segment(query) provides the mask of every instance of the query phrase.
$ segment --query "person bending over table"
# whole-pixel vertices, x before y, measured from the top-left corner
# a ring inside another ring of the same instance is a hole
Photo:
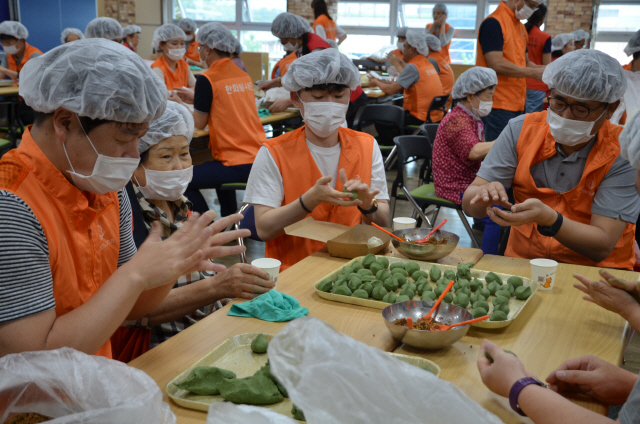
[[[113,358],[119,354],[111,348],[110,338],[126,318],[136,320],[146,315],[162,301],[180,276],[193,271],[221,271],[225,268],[212,263],[209,258],[242,252],[240,247],[220,247],[242,234],[215,234],[242,217],[236,216],[212,224],[212,215],[193,216],[173,235],[160,244],[160,225],[154,225],[145,243],[137,250],[133,240],[131,205],[123,189],[139,165],[138,140],[146,132],[151,121],[161,116],[166,106],[165,88],[139,56],[124,47],[102,39],[85,39],[62,45],[26,63],[19,95],[37,112],[34,126],[26,129],[19,147],[5,154],[0,161],[0,355],[12,353],[70,347],[85,353]]]
[[[448,11],[447,6],[443,3],[436,3],[432,9],[433,23],[427,24],[426,28],[426,32],[434,35],[439,38],[442,48],[442,53],[447,62],[451,63],[449,51],[453,37],[456,29],[446,22],[448,15]]]
[[[406,64],[396,81],[384,81],[371,77],[368,81],[370,86],[378,87],[388,95],[404,93],[405,125],[422,125],[427,119],[427,113],[433,98],[444,94],[441,81],[434,66],[427,58],[429,54],[429,48],[427,44],[427,35],[417,30],[408,30],[406,40],[403,47],[403,60]],[[431,118],[433,122],[439,122],[443,117],[443,113],[439,111],[431,111]]]
[[[205,72],[197,77],[195,93],[183,88],[177,90],[184,101],[193,103],[195,127],[199,129],[209,128],[209,143],[212,153],[213,160],[194,167],[193,178],[185,194],[193,203],[194,210],[199,212],[208,210],[207,203],[199,190],[215,188],[220,204],[222,217],[232,214],[237,210],[237,204],[235,190],[220,190],[220,185],[227,183],[242,183],[247,182],[252,165],[260,147],[266,140],[266,135],[257,113],[253,85],[249,75],[241,71],[236,64],[231,61],[230,56],[236,49],[237,40],[225,26],[219,23],[208,23],[201,27],[197,35],[202,61],[206,63],[208,68]]]
[[[191,214],[191,204],[183,194],[191,178],[193,169],[188,146],[193,136],[194,122],[191,113],[182,105],[169,101],[164,114],[150,123],[149,130],[140,140],[138,147],[141,161],[127,189],[133,212],[134,230],[134,240],[139,248],[152,230],[153,222],[161,223],[161,236],[163,241],[181,228]],[[165,299],[143,319],[125,324],[150,331],[150,347],[152,348],[217,310],[227,298],[238,298],[251,299],[270,290],[274,285],[265,271],[247,264],[236,264],[230,268],[217,274],[206,272],[196,272],[184,275],[179,278]]]
[[[300,109],[306,126],[267,141],[260,150],[250,176],[244,201],[255,206],[255,220],[258,236],[266,242],[265,255],[282,261],[281,270],[287,268],[324,247],[327,244],[307,239],[285,235],[284,228],[310,215],[316,220],[338,223],[351,227],[362,222],[386,225],[389,213],[387,186],[382,156],[373,136],[341,127],[344,121],[351,90],[359,86],[360,80],[359,72],[353,63],[336,49],[329,49],[303,56],[294,62],[281,82],[291,94],[291,101]],[[357,191],[357,199],[352,199],[352,194],[342,190]]]
[[[480,219],[488,215],[497,225],[512,226],[505,255],[524,258],[548,258],[567,263],[625,269],[632,269],[635,263],[634,242],[635,223],[640,211],[640,200],[634,184],[635,170],[620,155],[618,136],[622,128],[608,122],[627,86],[621,65],[607,54],[593,50],[580,50],[566,55],[547,66],[542,80],[551,88],[548,111],[530,114],[511,120],[485,159],[475,180],[464,193],[463,208],[467,215]],[[509,202],[505,187],[512,187],[515,205]],[[493,205],[504,206],[505,212]]]
[[[119,44],[123,43],[123,33],[121,24],[115,19],[108,17],[98,17],[88,23],[85,29],[85,37],[89,39],[94,38],[101,38],[113,41]]]
[[[155,29],[152,41],[152,46],[155,51],[160,51],[164,54],[152,63],[151,67],[154,71],[164,82],[168,92],[168,99],[180,102],[180,98],[173,90],[185,88],[193,92],[195,86],[196,80],[189,67],[186,61],[182,59],[186,51],[185,46],[186,35],[183,30],[176,25],[172,24],[165,24]]]

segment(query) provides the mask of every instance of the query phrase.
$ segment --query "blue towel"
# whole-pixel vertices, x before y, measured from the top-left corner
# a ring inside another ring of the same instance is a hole
[[[229,316],[248,317],[254,317],[262,320],[274,322],[284,322],[299,318],[308,314],[309,310],[305,307],[301,307],[297,299],[289,295],[278,292],[275,290],[272,290],[259,296],[250,301],[232,305],[228,314]]]

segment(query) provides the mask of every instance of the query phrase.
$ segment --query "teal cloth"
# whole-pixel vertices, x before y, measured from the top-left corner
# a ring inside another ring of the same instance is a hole
[[[258,113],[259,117],[267,117],[271,115],[270,111],[269,110],[265,108],[262,108],[258,110]]]
[[[191,69],[189,70],[194,71],[201,71],[204,69],[198,66],[192,65],[188,67]]]
[[[278,292],[275,290],[272,290],[259,296],[250,301],[232,305],[228,314],[230,316],[245,317],[254,317],[262,320],[274,322],[284,322],[299,318],[308,314],[309,310],[305,307],[301,307],[297,299],[289,295]]]

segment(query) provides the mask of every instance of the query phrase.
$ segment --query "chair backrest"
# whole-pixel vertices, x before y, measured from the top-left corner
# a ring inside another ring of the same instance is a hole
[[[452,99],[451,108],[449,109],[453,110],[453,108],[459,104],[463,99],[454,99],[453,101]]]
[[[432,145],[428,137],[417,135],[412,135],[410,136],[400,136],[395,138],[394,141],[397,147],[397,155],[398,171],[394,186],[398,183],[403,185],[403,175],[404,167],[409,158],[424,159],[425,163],[421,170],[421,174],[426,169],[430,167],[432,152]],[[420,174],[420,179],[422,180],[424,176]]]
[[[439,126],[439,123],[427,123],[420,126],[421,134],[429,138],[430,141],[433,146],[437,134],[437,130]]]
[[[363,109],[361,114],[355,127],[356,131],[362,131],[363,127],[373,124],[377,133],[376,139],[379,145],[393,146],[394,142],[394,138],[404,134],[404,108],[393,105],[366,105]]]
[[[427,114],[427,123],[431,123],[431,111],[441,111],[445,116],[447,112],[447,104],[450,98],[450,94],[446,94],[442,96],[434,97],[429,107]]]
[[[240,228],[250,230],[251,234],[249,238],[256,241],[262,241],[258,235],[255,223],[255,217],[254,208],[252,205],[244,204],[237,213],[243,214],[243,218],[240,222]]]

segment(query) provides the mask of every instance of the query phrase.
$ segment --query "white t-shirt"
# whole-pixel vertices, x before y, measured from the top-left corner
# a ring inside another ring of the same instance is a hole
[[[253,164],[245,192],[244,203],[262,205],[277,208],[283,205],[284,197],[284,189],[282,175],[272,155],[266,147],[262,145]],[[341,150],[340,144],[330,148],[324,148],[313,144],[307,140],[307,145],[315,162],[323,176],[332,176],[331,186],[335,188],[338,177],[339,158]],[[386,177],[381,153],[376,141],[374,139],[370,190],[381,190],[375,197],[379,200],[389,200]],[[348,179],[354,177],[347,175]]]

